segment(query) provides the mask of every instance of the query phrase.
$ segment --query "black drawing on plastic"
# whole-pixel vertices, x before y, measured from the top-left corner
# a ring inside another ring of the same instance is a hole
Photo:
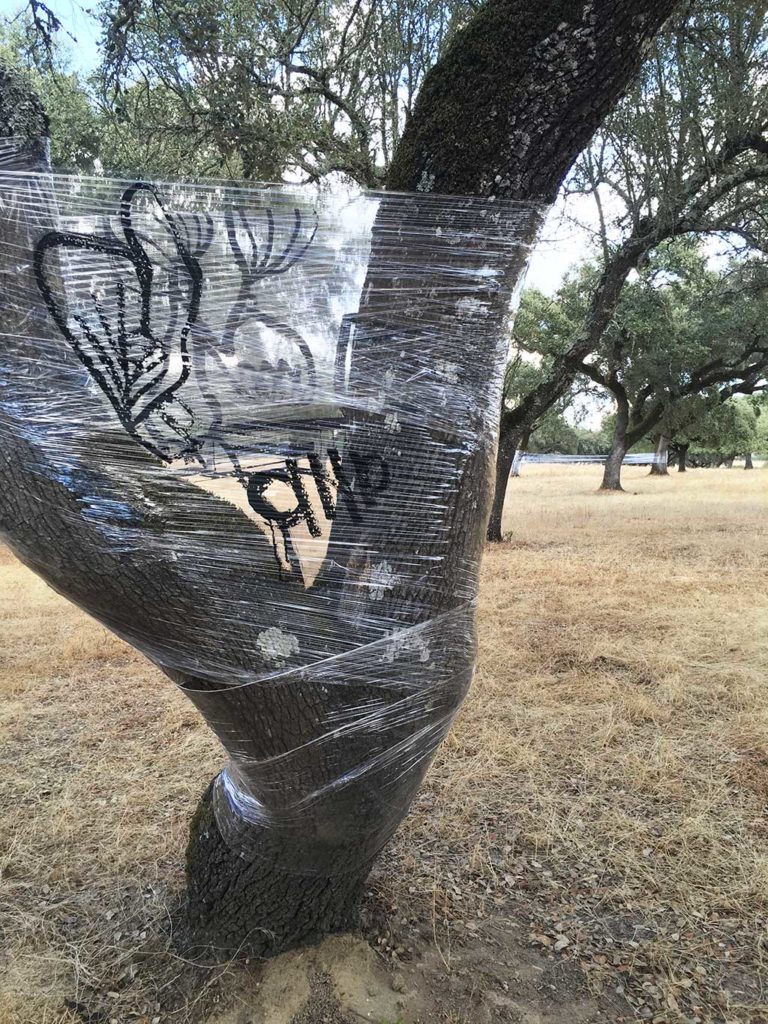
[[[171,212],[155,185],[139,182],[123,191],[116,219],[102,216],[95,232],[49,231],[36,243],[33,266],[39,291],[55,324],[133,439],[167,464],[181,457],[219,475],[216,453],[221,453],[245,492],[249,506],[271,529],[275,554],[279,565],[278,533],[287,563],[294,562],[289,530],[303,522],[312,537],[321,537],[320,515],[330,522],[343,504],[351,523],[357,524],[391,482],[388,465],[377,455],[350,450],[343,460],[336,447],[325,447],[330,470],[312,442],[284,457],[277,468],[250,470],[241,465],[243,452],[259,451],[259,433],[270,426],[259,422],[259,407],[272,391],[306,389],[309,400],[318,383],[311,349],[298,331],[263,308],[258,289],[300,263],[316,236],[317,220],[309,231],[300,209],[294,209],[280,246],[274,212],[267,207],[249,214],[231,208],[223,213],[218,234],[211,214]],[[264,327],[289,344],[304,368],[284,362],[252,364],[237,338],[253,324]],[[208,283],[202,266],[217,242],[227,247],[233,261],[223,269],[235,278],[224,313],[217,307],[220,267]],[[283,484],[296,500],[293,509],[279,510],[265,493],[273,483]],[[223,381],[235,409],[251,411],[246,423],[227,421],[218,388]],[[215,328],[206,318],[204,291],[211,288],[216,318]],[[346,360],[351,317],[344,317],[339,345]],[[303,481],[313,478],[321,508],[314,508]],[[317,431],[318,422],[304,423]]]
[[[352,469],[351,474],[336,447],[328,447],[327,454],[331,467],[331,474],[327,471],[316,451],[307,453],[308,470],[301,467],[299,461],[293,458],[285,459],[282,467],[250,473],[246,484],[248,501],[252,509],[272,527],[277,556],[277,543],[274,531],[279,531],[282,537],[285,560],[292,563],[292,548],[289,530],[303,521],[311,537],[318,538],[324,534],[318,519],[319,511],[313,506],[302,479],[303,475],[311,475],[315,483],[324,518],[330,522],[336,518],[339,503],[343,504],[352,523],[358,526],[362,521],[365,508],[376,507],[378,496],[389,488],[391,480],[389,465],[378,453],[350,450],[348,456]],[[293,508],[280,510],[266,497],[266,491],[275,482],[287,484],[293,492],[296,502]]]
[[[136,440],[163,460],[168,456],[138,429],[155,414],[192,449],[196,446],[189,430],[195,417],[178,393],[191,374],[190,333],[199,315],[203,281],[201,265],[188,249],[170,212],[166,208],[156,188],[139,182],[124,191],[118,211],[122,238],[57,231],[45,233],[34,250],[34,269],[39,290],[56,325],[114,409],[123,427]],[[133,201],[141,193],[149,194],[157,204],[165,227],[173,242],[183,274],[184,313],[178,330],[175,366],[168,337],[153,330],[152,311],[156,275],[154,265],[133,223]],[[92,309],[87,314],[81,307],[69,314],[65,295],[57,296],[52,286],[46,256],[51,251],[72,250],[104,255],[117,264],[113,301],[108,312],[102,298],[91,290]],[[120,273],[128,264],[132,269],[132,278]],[[189,422],[184,424],[175,408],[176,404]]]
[[[205,468],[204,448],[223,450],[241,478],[236,455],[210,373],[226,374],[225,359],[234,356],[237,333],[252,323],[264,325],[288,342],[303,362],[309,386],[316,383],[314,360],[305,339],[291,326],[260,308],[256,289],[268,279],[289,272],[302,258],[315,238],[317,222],[305,236],[305,217],[295,208],[287,242],[279,251],[274,213],[268,208],[257,213],[264,221],[264,243],[257,242],[254,217],[231,209],[224,214],[225,237],[240,282],[223,323],[214,330],[205,320],[202,299],[206,284],[202,262],[215,240],[215,224],[210,215],[170,212],[156,186],[140,182],[124,190],[118,210],[119,237],[106,217],[101,232],[50,231],[35,246],[33,271],[48,312],[97,387],[106,396],[127,433],[162,460],[195,459]],[[229,387],[248,405],[254,404],[247,385],[260,377],[273,378],[284,370],[263,362],[257,367],[242,359],[235,372],[228,373]],[[66,261],[59,265],[48,256],[79,256],[66,277]],[[194,392],[197,404],[185,388],[193,371],[199,390]],[[139,228],[149,213],[155,217],[151,232],[142,232]],[[67,284],[72,280],[79,295],[67,296]],[[83,302],[83,287],[90,279],[87,302]]]

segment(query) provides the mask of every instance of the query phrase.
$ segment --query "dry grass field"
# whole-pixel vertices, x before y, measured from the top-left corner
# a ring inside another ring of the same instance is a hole
[[[656,480],[639,467],[626,470],[624,495],[598,495],[599,467],[527,467],[510,488],[506,525],[512,537],[486,552],[480,606],[480,659],[474,689],[410,816],[376,870],[365,916],[366,938],[339,942],[317,954],[292,954],[269,965],[196,966],[174,952],[168,929],[179,890],[187,819],[204,784],[220,765],[220,753],[191,706],[148,663],[48,589],[5,552],[0,556],[0,1024],[276,1024],[354,1021],[561,1024],[595,1021],[768,1022],[768,470],[699,470]],[[354,994],[354,977],[366,977],[365,992]]]

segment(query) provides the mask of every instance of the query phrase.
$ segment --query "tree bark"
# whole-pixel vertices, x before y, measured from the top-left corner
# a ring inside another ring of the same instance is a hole
[[[506,492],[516,451],[522,439],[520,435],[504,427],[503,417],[499,443],[496,464],[493,500],[487,534],[488,542],[502,542],[502,521]]]
[[[669,437],[663,434],[659,438],[656,448],[654,457],[654,461],[651,467],[650,475],[659,476],[668,476],[668,461]]]
[[[352,366],[353,398],[361,399],[392,370],[391,396],[415,403],[423,375],[447,340],[479,401],[459,424],[439,423],[425,447],[423,425],[394,434],[367,420],[351,423],[356,437],[400,469],[375,515],[349,544],[344,514],[333,523],[332,561],[317,587],[306,591],[281,577],[266,541],[234,507],[185,484],[120,431],[104,428],[100,402],[81,412],[74,441],[87,458],[67,477],[34,441],[35,424],[18,418],[37,398],[34,379],[19,379],[0,424],[0,525],[13,548],[33,569],[154,660],[195,701],[236,761],[207,791],[192,822],[187,857],[186,942],[214,947],[219,954],[272,954],[352,923],[370,863],[402,818],[470,682],[474,657],[474,603],[479,558],[487,526],[507,308],[541,220],[539,208],[488,207],[486,199],[550,202],[577,155],[637,69],[645,47],[677,4],[674,0],[595,0],[590,4],[489,0],[428,77],[391,168],[388,187],[424,194],[381,201]],[[255,638],[264,625],[287,628],[314,643],[311,655],[289,656],[278,686]],[[404,626],[425,631],[414,635],[435,652],[426,675],[417,644],[386,677],[346,655],[362,651],[377,664],[389,657],[388,637]],[[3,309],[3,329],[32,359],[47,313]],[[52,215],[43,202],[27,202],[11,243],[24,247]],[[415,226],[422,237],[444,237],[444,269],[428,271],[408,232]],[[415,268],[408,311],[392,307],[391,265]],[[361,580],[382,563],[401,584],[361,598]],[[133,537],[152,537],[148,547],[104,544],[105,530],[123,531],[128,513]],[[365,728],[328,728],[352,707],[376,710]],[[13,257],[14,294],[37,295],[28,268],[19,270]],[[484,203],[461,200],[445,223],[445,204],[428,193],[480,195]],[[60,342],[41,338],[47,362],[68,356]],[[419,679],[419,717],[400,713]],[[15,87],[0,89],[0,105],[23,106]],[[400,360],[403,337],[418,339],[422,350]],[[88,515],[90,495],[98,495],[98,515]],[[41,133],[22,117],[24,137]],[[456,287],[459,264],[467,286]],[[448,246],[460,239],[460,258]]]
[[[627,440],[627,432],[629,417],[629,406],[625,397],[617,395],[617,410],[611,449],[605,463],[604,472],[600,490],[609,491],[622,491],[621,472],[624,458],[628,449]]]
[[[285,866],[290,857],[289,849],[270,857],[244,860],[224,839],[216,819],[214,805],[215,780],[206,790],[192,820],[186,859],[187,888],[185,912],[179,919],[177,938],[188,952],[206,955],[245,949],[253,956],[267,956],[279,949],[287,949],[316,941],[326,934],[354,929],[371,862],[353,857],[354,870],[338,874],[293,872]]]
[[[754,468],[752,454],[750,451],[745,454],[745,469],[750,470]]]
[[[388,188],[400,190],[425,190],[448,194],[490,194],[513,199],[553,200],[568,169],[639,68],[645,50],[678,3],[674,0],[597,0],[581,6],[567,0],[537,4],[527,0],[490,0],[454,40],[442,58],[426,77],[388,174]]]
[[[678,447],[678,472],[682,473],[687,471],[687,465],[689,444],[680,444]]]

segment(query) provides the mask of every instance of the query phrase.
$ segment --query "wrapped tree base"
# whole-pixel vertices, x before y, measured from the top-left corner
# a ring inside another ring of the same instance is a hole
[[[202,797],[192,821],[186,857],[187,890],[185,903],[177,931],[178,944],[187,951],[216,960],[242,956],[266,958],[318,940],[328,934],[354,929],[358,922],[360,905],[371,866],[370,861],[349,873],[321,876],[290,874],[279,860],[249,859],[231,849],[223,837],[215,819],[211,784]]]

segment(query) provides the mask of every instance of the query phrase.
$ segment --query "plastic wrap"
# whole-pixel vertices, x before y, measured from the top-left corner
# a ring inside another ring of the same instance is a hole
[[[29,566],[153,660],[189,695],[221,740],[231,760],[216,782],[215,810],[224,838],[246,857],[266,856],[297,872],[330,874],[377,851],[401,818],[470,683],[474,661],[477,576],[494,454],[510,299],[542,212],[533,206],[472,198],[361,193],[344,189],[135,182],[50,174],[41,149],[23,150],[0,143],[0,525],[5,539]]]

